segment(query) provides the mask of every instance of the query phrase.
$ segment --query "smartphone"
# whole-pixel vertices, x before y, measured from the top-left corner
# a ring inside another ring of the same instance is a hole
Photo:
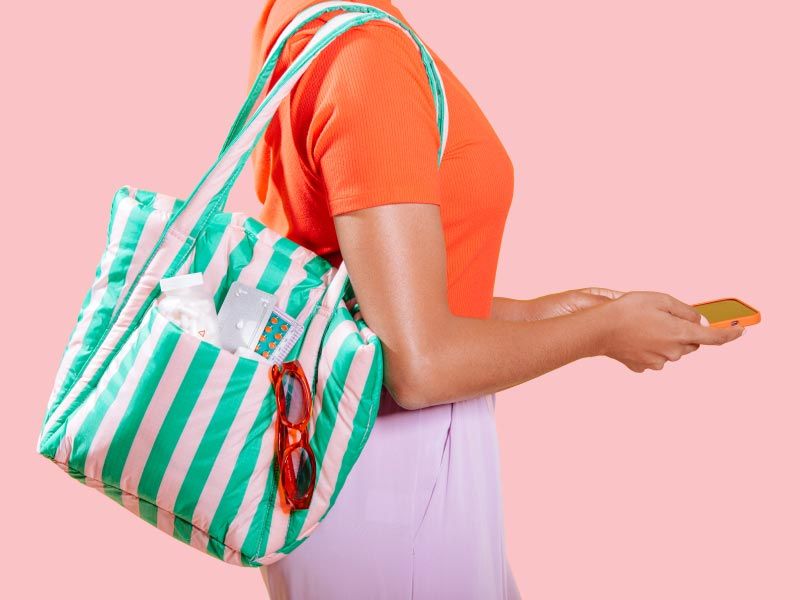
[[[747,326],[754,325],[760,322],[761,318],[758,310],[736,298],[725,298],[692,305],[694,308],[708,320],[710,327]]]

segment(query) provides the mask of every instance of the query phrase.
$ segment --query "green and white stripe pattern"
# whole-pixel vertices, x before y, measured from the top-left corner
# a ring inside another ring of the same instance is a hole
[[[125,186],[114,197],[105,247],[61,361],[38,442],[38,450],[80,481],[101,491],[137,515],[176,538],[228,562],[252,567],[276,561],[304,541],[332,507],[375,422],[384,377],[381,343],[361,317],[344,262],[337,270],[322,258],[243,214],[223,212],[228,193],[280,104],[315,56],[337,37],[352,28],[378,19],[401,27],[418,46],[428,74],[438,117],[442,153],[447,133],[447,109],[441,78],[424,44],[401,21],[373,7],[356,3],[324,2],[304,10],[287,27],[272,50],[217,159],[186,201]],[[278,493],[274,430],[276,407],[266,361],[238,356],[186,332],[158,311],[159,279],[188,272],[202,272],[219,308],[231,284],[237,280],[276,295],[279,307],[305,325],[304,334],[285,360],[298,359],[309,376],[314,396],[310,434],[318,469],[316,489],[309,509],[289,512]],[[285,41],[304,24],[329,11],[343,11],[322,26],[299,56],[258,103]]]

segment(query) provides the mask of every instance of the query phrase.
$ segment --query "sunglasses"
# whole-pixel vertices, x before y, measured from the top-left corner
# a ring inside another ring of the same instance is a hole
[[[279,484],[283,491],[286,502],[294,509],[305,509],[309,507],[316,480],[316,461],[309,442],[308,425],[311,417],[312,399],[309,385],[299,361],[295,360],[272,365],[270,375],[275,394],[278,414],[276,420],[277,453],[279,464]],[[291,441],[291,437],[299,437],[296,441]],[[292,436],[291,431],[297,435]]]

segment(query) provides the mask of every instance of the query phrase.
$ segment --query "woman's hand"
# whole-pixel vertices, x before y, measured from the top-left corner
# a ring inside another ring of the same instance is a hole
[[[596,317],[607,325],[606,334],[601,337],[599,353],[619,361],[635,372],[642,372],[647,369],[661,370],[666,361],[677,361],[684,355],[697,350],[701,344],[721,345],[742,336],[744,327],[711,328],[701,324],[701,315],[692,307],[667,294],[643,291],[628,292],[596,309]]]
[[[527,300],[521,300],[499,297],[493,298],[492,317],[497,319],[515,321],[533,321],[571,314],[606,303],[621,296],[624,292],[604,288],[592,287],[586,287],[551,294]]]

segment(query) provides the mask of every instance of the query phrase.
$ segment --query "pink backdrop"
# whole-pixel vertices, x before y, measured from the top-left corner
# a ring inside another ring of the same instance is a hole
[[[466,84],[496,128],[516,165],[516,193],[504,239],[496,294],[527,298],[584,285],[664,291],[690,303],[734,295],[761,309],[764,321],[730,346],[706,347],[661,371],[636,374],[607,359],[584,360],[499,394],[498,413],[510,558],[526,599],[795,599],[800,597],[800,510],[796,309],[800,143],[798,4],[790,1],[556,2],[479,2],[396,0],[418,31]],[[60,354],[99,255],[112,195],[124,183],[181,196],[189,192],[214,156],[244,95],[250,32],[262,4],[140,0],[136,2],[15,3],[2,20],[4,205],[3,235],[5,412],[2,419],[4,570],[1,586],[17,589],[13,597],[124,598],[150,597],[253,598],[265,596],[258,572],[220,564],[148,527],[96,492],[80,486],[34,452],[35,439]],[[250,175],[235,192],[234,209],[256,212]]]

